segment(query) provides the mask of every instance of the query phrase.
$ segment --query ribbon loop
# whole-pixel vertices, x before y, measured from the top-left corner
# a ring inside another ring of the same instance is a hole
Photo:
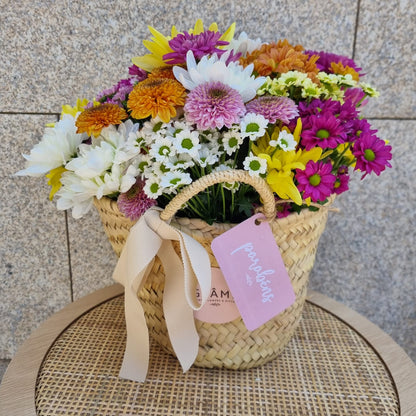
[[[165,286],[163,302],[164,313],[171,343],[184,372],[190,368],[196,358],[198,351],[199,337],[196,330],[192,311],[199,309],[208,298],[211,285],[211,273],[209,255],[198,242],[188,235],[181,232],[160,219],[160,208],[150,208],[132,228],[114,271],[113,278],[125,287],[125,309],[127,333],[127,340],[125,353],[120,373],[120,377],[138,381],[145,381],[149,358],[149,343],[148,332],[143,309],[137,295],[140,288],[144,283],[150,272],[155,256],[159,257],[165,272]],[[177,256],[171,241],[179,241],[181,257]],[[196,286],[198,282],[201,289],[202,304],[196,299]]]

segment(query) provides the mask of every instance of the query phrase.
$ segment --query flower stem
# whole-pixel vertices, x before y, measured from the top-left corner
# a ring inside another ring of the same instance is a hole
[[[221,187],[222,205],[222,210],[223,222],[227,221],[226,220],[226,205],[224,189],[221,183],[220,187]]]

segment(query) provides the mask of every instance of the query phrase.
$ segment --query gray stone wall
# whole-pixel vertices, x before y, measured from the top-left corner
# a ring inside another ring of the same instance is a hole
[[[354,180],[349,191],[335,202],[342,212],[331,215],[320,245],[314,270],[311,277],[311,287],[353,308],[381,327],[416,360],[416,264],[415,219],[416,194],[414,157],[412,151],[416,128],[415,58],[416,54],[416,4],[408,0],[394,1],[278,0],[142,1],[16,1],[0,0],[0,145],[2,197],[0,201],[0,357],[2,365],[15,354],[18,347],[41,322],[68,303],[101,287],[111,284],[111,276],[116,260],[94,211],[86,218],[74,221],[68,214],[56,210],[54,204],[48,201],[48,187],[43,180],[11,176],[25,165],[20,153],[27,153],[40,138],[45,123],[55,121],[63,104],[72,104],[80,97],[93,98],[97,92],[112,85],[125,75],[131,58],[145,52],[141,40],[149,37],[148,24],[167,34],[174,23],[181,30],[189,29],[200,16],[207,24],[216,21],[223,30],[234,20],[237,24],[237,33],[244,30],[251,36],[269,40],[286,38],[293,43],[302,43],[307,49],[326,50],[353,57],[367,72],[366,79],[380,90],[381,96],[366,107],[365,115],[379,131],[382,138],[390,139],[394,152],[393,168],[378,177]]]

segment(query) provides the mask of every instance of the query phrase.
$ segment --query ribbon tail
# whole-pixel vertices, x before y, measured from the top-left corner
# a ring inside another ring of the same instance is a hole
[[[151,268],[154,258],[162,243],[160,236],[148,226],[147,221],[150,216],[158,215],[158,213],[154,213],[149,210],[141,218],[131,229],[127,240],[113,274],[113,279],[125,286],[125,315],[127,334],[127,338],[125,354],[120,372],[120,377],[136,381],[145,381],[148,367],[149,357],[149,337],[143,308],[137,296],[139,289],[146,278]]]
[[[136,294],[126,288],[125,293],[125,309],[126,321],[127,337],[125,353],[119,375],[122,378],[140,382],[144,382],[147,374],[149,359],[149,341],[148,330],[142,306]]]
[[[183,279],[184,269],[181,261],[174,249],[170,241],[164,240],[158,254],[163,266],[165,274],[165,285],[163,299],[163,304],[165,319],[170,339],[172,346],[184,372],[186,372],[193,364],[198,354],[199,342],[199,337],[195,325],[193,311],[189,306],[185,295]]]

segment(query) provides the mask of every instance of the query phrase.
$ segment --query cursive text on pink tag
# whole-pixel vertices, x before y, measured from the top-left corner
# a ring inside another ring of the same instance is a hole
[[[252,331],[280,313],[294,303],[295,296],[291,282],[269,225],[267,221],[256,222],[256,220],[264,218],[263,214],[256,214],[243,222],[217,237],[211,242],[211,247],[236,303],[237,307],[248,330]]]

